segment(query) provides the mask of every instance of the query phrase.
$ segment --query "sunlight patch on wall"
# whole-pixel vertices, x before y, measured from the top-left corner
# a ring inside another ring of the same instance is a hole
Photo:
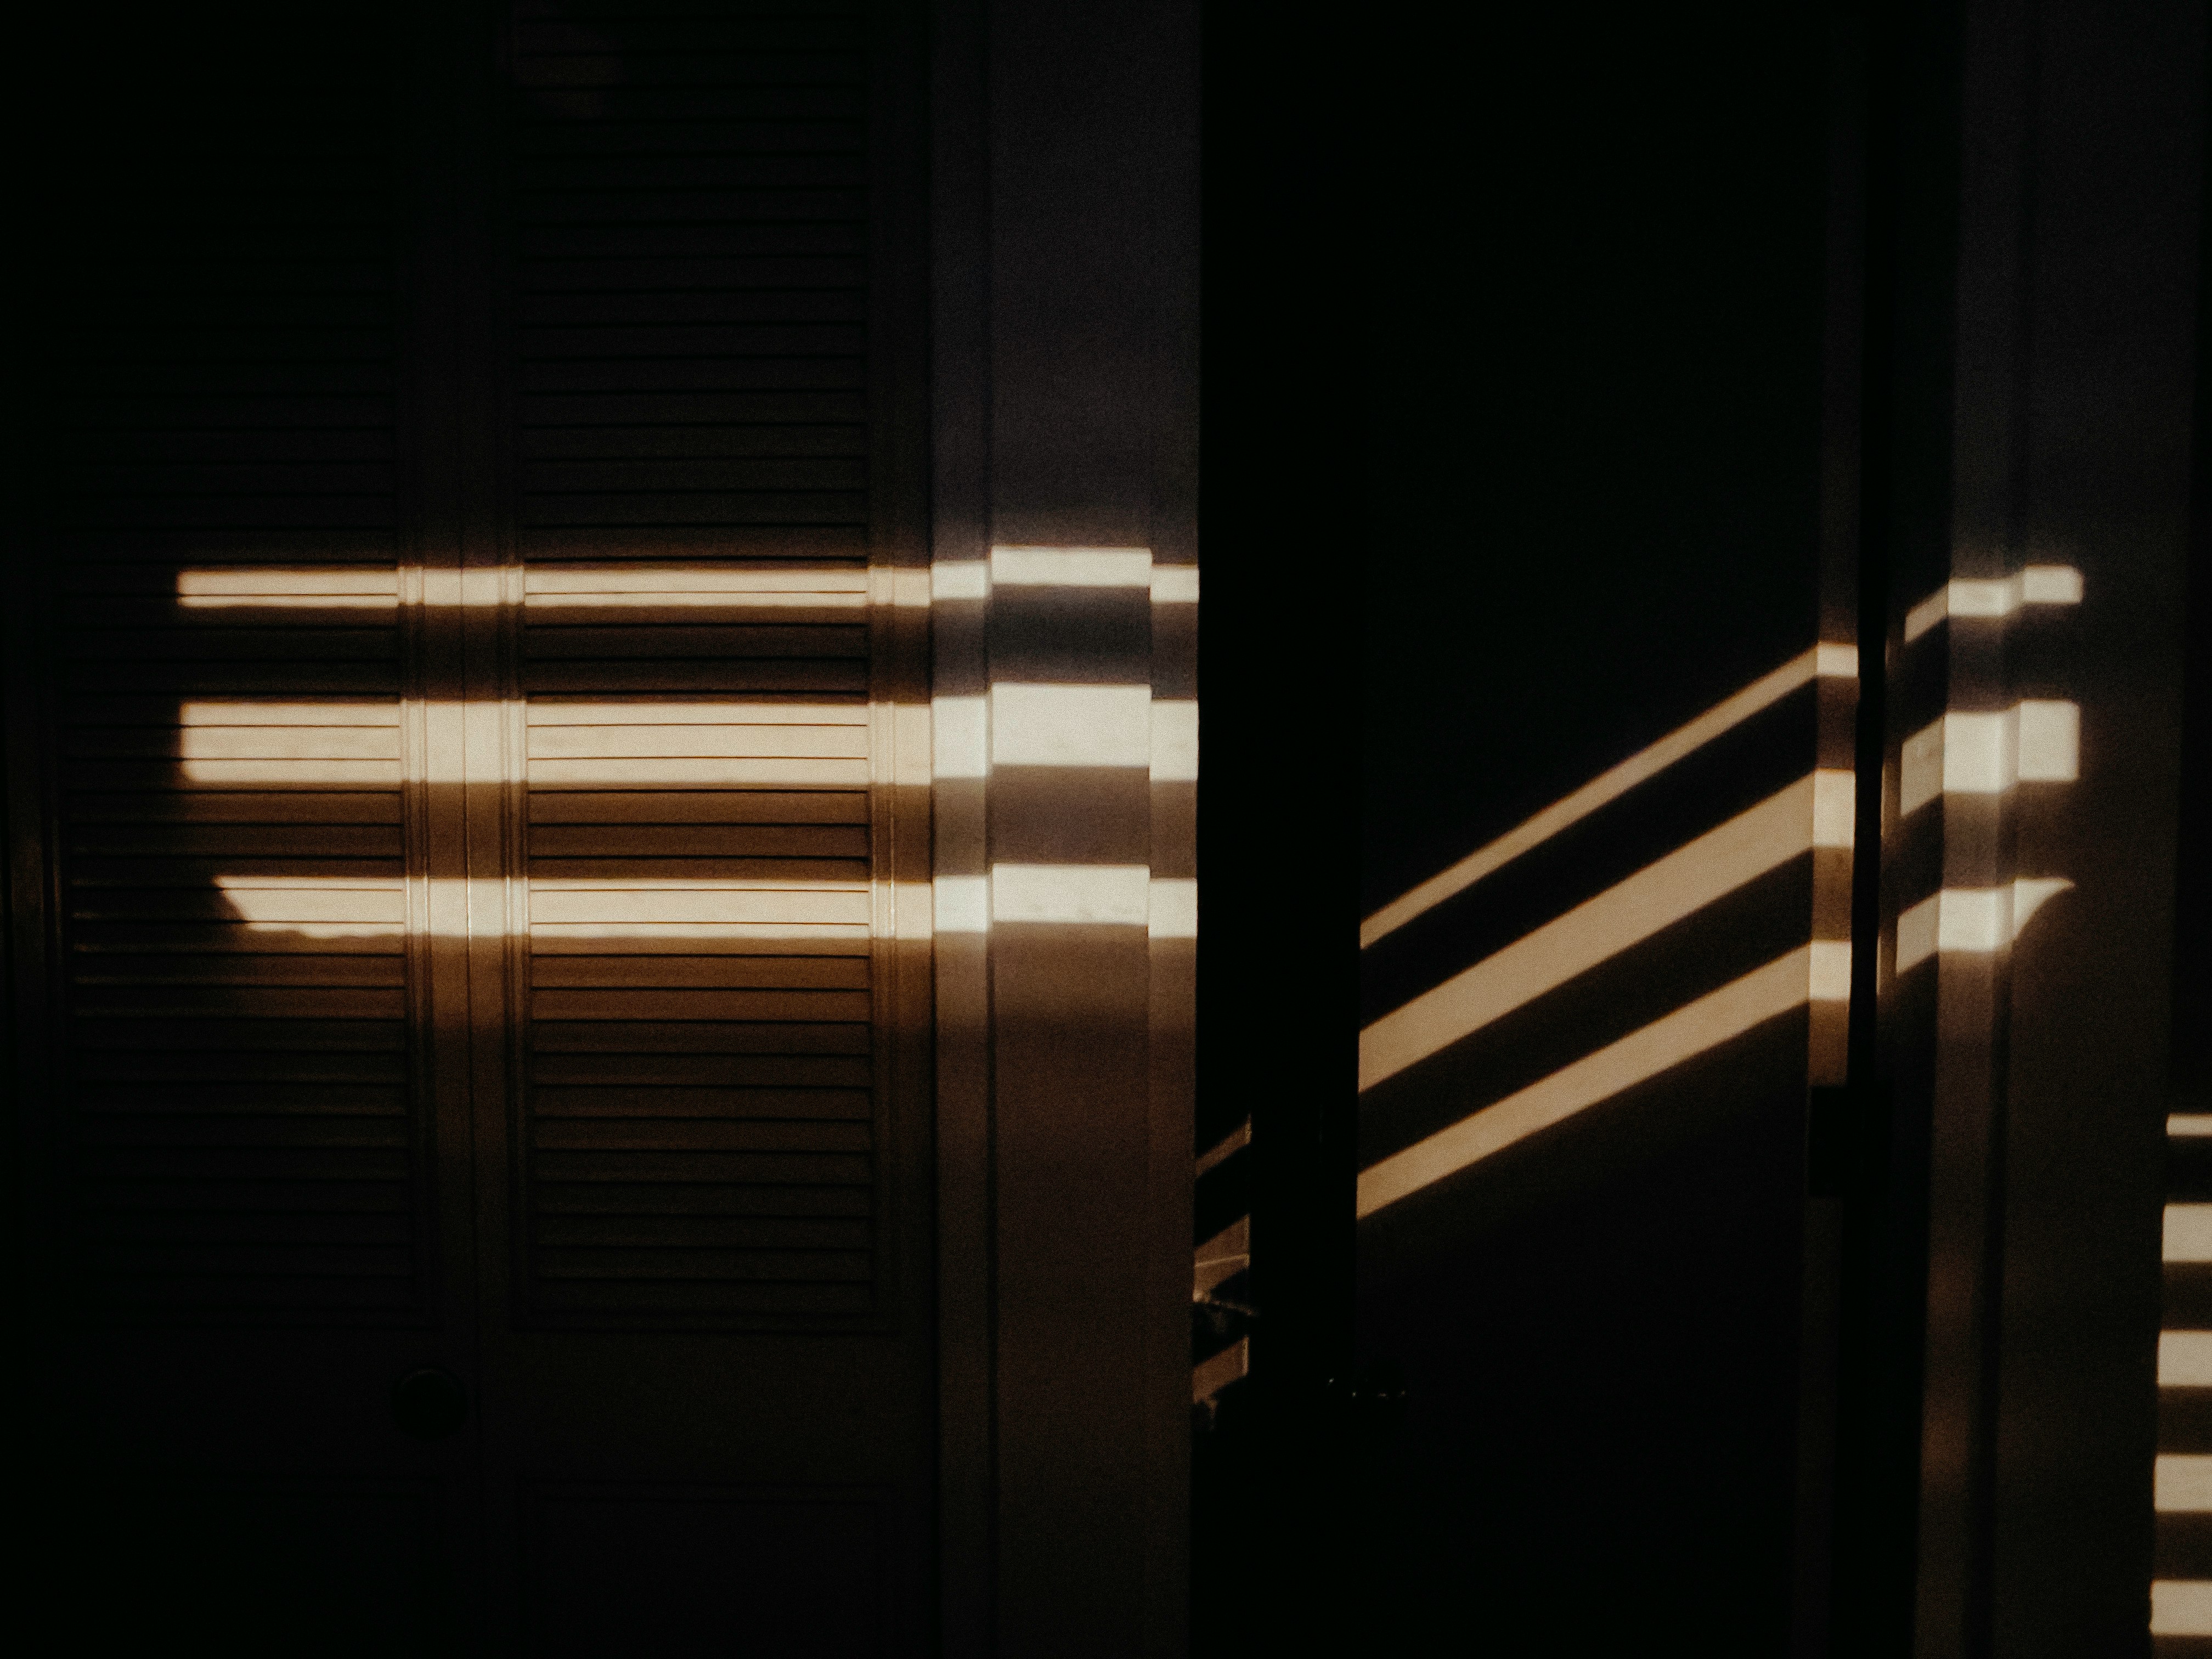
[[[1822,644],[1803,653],[1490,843],[1371,915],[1361,925],[1360,946],[1364,950],[1431,908],[1458,893],[1815,678],[1856,678],[1856,650],[1850,645]]]
[[[2154,1498],[2156,1509],[2162,1512],[2212,1512],[2212,1455],[2159,1455],[2154,1464]]]
[[[2186,1580],[2155,1580],[2151,1586],[2151,1613],[2150,1631],[2153,1635],[2183,1636],[2212,1635],[2212,1581]]]
[[[1148,548],[1091,548],[994,546],[989,556],[989,580],[994,586],[1010,586],[1152,588],[1153,582],[1152,555]]]
[[[2168,1262],[2212,1262],[2212,1203],[2167,1204],[2164,1208],[2162,1222],[2162,1260]]]
[[[1847,999],[1850,976],[1850,945],[1820,941],[1796,950],[1360,1172],[1355,1213],[1361,1218],[1539,1132],[1808,1002]]]
[[[2004,618],[2029,605],[2074,605],[2081,602],[2084,590],[2080,570],[2063,565],[2031,565],[2009,577],[1998,579],[1955,579],[1908,610],[1904,623],[1904,640],[1910,644],[1948,618]]]
[[[1851,778],[1846,772],[1811,775],[1373,1023],[1361,1033],[1359,1088],[1363,1092],[1816,846],[1850,846]]]
[[[2002,713],[1948,714],[1904,742],[1900,763],[1899,813],[1907,817],[1941,794],[1998,794],[2018,782],[2071,782],[2079,779],[2079,704],[2066,700],[2027,700]]]
[[[2212,1388],[2212,1330],[2168,1330],[2160,1333],[2157,1364],[2159,1386],[2175,1388]]]
[[[1901,975],[1939,953],[1992,954],[2016,940],[2033,915],[2052,896],[2074,886],[2071,881],[2058,878],[2022,878],[2008,885],[1983,889],[1945,889],[1900,913],[1897,927],[1896,971]]]
[[[1144,866],[1061,866],[999,864],[988,877],[941,875],[934,879],[936,933],[983,934],[995,923],[1060,923],[1074,925],[1143,927],[1152,939],[1196,939],[1198,927],[1198,881],[1191,878],[1154,878]]]

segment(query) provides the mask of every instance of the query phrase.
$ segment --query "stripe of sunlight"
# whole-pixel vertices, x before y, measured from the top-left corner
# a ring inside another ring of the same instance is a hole
[[[2069,700],[2024,700],[2011,709],[1992,713],[1948,713],[1906,740],[1901,747],[1899,814],[1907,817],[1942,794],[2002,794],[2019,782],[2072,782],[2079,776],[2079,705]]]
[[[787,947],[863,949],[871,934],[870,882],[820,878],[804,880],[686,877],[680,878],[532,878],[516,926],[550,941],[593,939],[605,948],[626,939],[663,937],[695,942],[751,940]],[[328,939],[399,936],[406,930],[406,888],[400,877],[217,875],[212,882],[248,932],[280,932]],[[459,935],[467,931],[468,878],[417,877],[430,899],[434,933]]]
[[[2158,1352],[2158,1383],[2160,1388],[2212,1388],[2212,1330],[2168,1330],[2160,1332]]]
[[[2166,1120],[2168,1135],[2184,1137],[2212,1136],[2212,1114],[2171,1114]]]
[[[1993,579],[1956,578],[1908,610],[1903,626],[1904,641],[1912,642],[1949,617],[2006,618],[2029,604],[2069,605],[2081,603],[2084,588],[2081,572],[2070,565],[2030,565],[2009,577]]]
[[[1355,1213],[1363,1219],[1412,1194],[1809,1001],[1846,1001],[1850,992],[1850,945],[1823,941],[1801,947],[1360,1172]]]
[[[2156,1580],[2151,1585],[2150,1632],[2156,1636],[2212,1636],[2212,1580]],[[2160,1455],[2154,1463],[2154,1506],[2160,1513],[2212,1511],[2212,1456]],[[2212,1388],[2212,1330],[2169,1330],[2160,1333],[2157,1380],[2161,1389]],[[2164,1214],[2162,1257],[2168,1261],[2212,1261],[2212,1205],[2168,1205]],[[2178,1133],[2212,1132],[2188,1120],[2203,1115],[2176,1115],[2168,1124],[2184,1123]]]
[[[1249,1374],[1249,1338],[1242,1336],[1228,1348],[1193,1367],[1193,1404],[1206,1405],[1231,1384]]]
[[[2212,1512],[2212,1456],[2188,1455],[2159,1455],[2154,1464],[2154,1499],[2156,1510],[2162,1512]]]
[[[1036,865],[1004,863],[993,865],[990,876],[941,875],[935,879],[935,931],[939,933],[984,933],[1000,923],[1047,923],[1144,927],[1153,939],[1195,939],[1198,927],[1198,881],[1189,878],[1154,878],[1146,866]]]
[[[1939,953],[1991,954],[2017,939],[2033,915],[2050,899],[2075,884],[2062,878],[2021,878],[2008,885],[1982,889],[1944,889],[1901,912],[1897,923],[1895,972],[1903,974]]]
[[[2156,1635],[2186,1636],[2212,1635],[2212,1580],[2154,1580],[2151,1585],[2150,1633]]]
[[[2162,1260],[2168,1262],[2212,1262],[2212,1204],[2200,1203],[2167,1204],[2164,1208],[2162,1222]]]
[[[1856,678],[1856,649],[1850,645],[1822,644],[1799,655],[1470,855],[1376,911],[1361,924],[1360,946],[1364,950],[1419,915],[1449,898],[1816,678]]]
[[[1251,1123],[1249,1118],[1213,1147],[1195,1159],[1195,1176],[1202,1176],[1224,1162],[1237,1152],[1249,1145],[1251,1138]]]
[[[1193,1300],[1199,1301],[1224,1282],[1243,1270],[1249,1264],[1249,1216],[1241,1217],[1194,1249]]]
[[[711,785],[757,790],[867,787],[866,705],[536,699],[507,707],[526,716],[531,779],[568,790]],[[260,702],[241,700],[189,702],[182,708],[181,772],[191,782],[227,786],[397,787],[403,779],[397,702]],[[1009,742],[1002,763],[1072,766],[1122,763],[1171,780],[1196,775],[1196,703],[1151,698],[1147,687],[1015,685],[993,702],[993,720],[963,722],[965,708],[939,709],[938,776],[988,769],[964,752],[982,746],[985,730]],[[907,898],[935,904],[939,933],[985,933],[992,921],[1142,925],[1155,939],[1196,938],[1197,880],[1153,877],[1145,866],[999,865],[989,878],[946,876]],[[383,879],[222,877],[218,883],[246,921],[275,927],[311,922],[329,937],[382,933],[385,915],[343,917],[296,890],[384,890]],[[687,877],[680,882],[532,878],[533,890],[706,890],[842,894],[864,891],[866,881]],[[459,751],[434,745],[424,763],[425,781],[458,781],[462,775]],[[741,742],[717,742],[689,734],[712,727],[746,732]]]
[[[867,742],[845,735],[869,725],[866,705],[775,702],[538,700],[509,706],[525,715],[532,779],[570,789],[712,784],[748,789],[866,787]],[[1194,701],[1152,698],[1148,687],[1004,684],[984,698],[933,699],[934,777],[987,776],[990,764],[1147,767],[1155,782],[1196,778],[1199,719]],[[181,770],[191,782],[222,785],[393,786],[402,781],[398,699],[344,702],[200,701],[183,705]],[[1152,939],[1195,939],[1198,901],[1195,878],[1152,877],[1146,868],[1003,865],[987,876],[940,876],[932,884],[896,884],[908,909],[927,911],[936,933],[984,933],[994,921],[1143,925]],[[528,608],[680,606],[692,609],[817,605],[858,609],[870,603],[872,572],[855,567],[535,566],[523,570]],[[935,601],[985,598],[990,587],[1146,587],[1155,605],[1197,603],[1196,568],[1155,565],[1145,548],[994,548],[987,564],[933,566],[923,592]],[[391,568],[228,567],[179,572],[179,604],[216,608],[352,604],[392,610],[399,605],[399,574]],[[218,880],[249,926],[335,937],[402,930],[381,901],[335,900],[337,892],[385,891],[384,884],[311,877],[290,884],[242,876]],[[787,920],[678,921],[672,917],[643,928],[610,925],[610,939],[703,930],[715,937],[786,937]],[[659,885],[671,894],[710,889],[842,897],[867,883],[687,879]],[[459,781],[460,754],[450,745],[432,745],[422,781]],[[532,889],[653,892],[653,882],[534,880]],[[688,738],[684,727],[750,729],[741,745]],[[422,603],[510,604],[508,596],[475,601],[427,593]],[[592,728],[623,728],[619,742],[596,738]],[[334,896],[319,902],[303,887]]]
[[[932,565],[928,589],[929,602],[979,601],[987,599],[994,579],[1007,586],[1121,586],[1146,585],[1133,580],[1134,567],[1111,561],[1101,565],[1063,565],[1055,569],[1044,558],[1029,559],[1022,556],[1092,552],[1136,553],[1146,550],[1008,549],[994,550],[992,561],[942,561]],[[1199,598],[1199,571],[1194,566],[1150,564],[1149,585],[1153,605],[1196,604]],[[1102,582],[1085,580],[1087,572],[1094,571],[1111,579]],[[1006,572],[994,578],[995,569]],[[1016,556],[1001,561],[1000,555]]]
[[[1854,780],[1849,772],[1823,770],[1809,775],[1369,1025],[1360,1035],[1360,1091],[1364,1091],[1814,847],[1850,847]]]
[[[860,566],[623,566],[525,567],[525,605],[530,609],[588,606],[597,608],[861,608],[872,602],[872,571]],[[253,566],[186,569],[178,572],[176,588],[179,609],[364,609],[395,611],[401,605],[399,571],[387,565],[294,568]],[[428,606],[500,606],[513,603],[507,594],[474,598],[458,587],[441,584],[407,603]]]

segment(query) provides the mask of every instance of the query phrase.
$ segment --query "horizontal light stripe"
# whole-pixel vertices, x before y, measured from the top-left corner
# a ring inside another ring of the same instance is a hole
[[[605,611],[614,614],[602,623],[625,627],[669,621],[689,626],[708,625],[741,618],[693,616],[628,617],[621,612],[686,612],[703,610],[734,613],[789,610],[862,611],[870,605],[870,595],[845,586],[824,584],[810,589],[716,587],[696,590],[648,589],[636,591],[530,592],[524,600],[526,616],[532,624],[587,625],[590,620],[557,614],[572,610]],[[791,620],[769,617],[760,619],[771,626]],[[860,617],[836,619],[859,623]]]
[[[2212,1635],[2212,1580],[2154,1580],[2151,1586],[2150,1632],[2154,1635],[2186,1636]]]
[[[1145,866],[997,865],[989,876],[939,876],[933,881],[935,932],[941,934],[981,934],[997,922],[1143,926],[1152,939],[1194,939],[1197,936],[1198,883],[1194,878],[1152,878]]]
[[[2212,1456],[2198,1455],[2160,1455],[2154,1461],[2154,1506],[2160,1512],[2212,1512]]]
[[[930,576],[932,603],[969,600],[980,601],[988,597],[989,567],[981,561],[944,562],[932,564]]]
[[[471,712],[519,713],[529,727],[838,725],[865,727],[872,712],[866,703],[745,700],[670,700],[646,697],[569,701],[539,697],[525,700],[475,699],[465,705]],[[404,708],[399,701],[336,698],[310,702],[263,702],[248,699],[190,700],[177,705],[176,724],[182,726],[250,729],[276,726],[398,726]],[[112,716],[76,724],[137,724],[119,711]],[[100,699],[88,699],[76,706],[101,712]]]
[[[1847,678],[1856,674],[1856,652],[1850,647],[1821,646],[1801,654],[1472,854],[1374,913],[1361,924],[1360,943],[1362,950],[1568,827],[1819,676]]]
[[[1949,617],[2004,618],[2027,604],[2077,604],[2083,595],[2082,580],[2079,570],[2069,566],[2036,565],[2002,579],[1955,579],[1910,609],[1904,622],[1904,639],[1910,644]]]
[[[1901,975],[1940,952],[1990,954],[2015,940],[2034,913],[2052,896],[2074,884],[2063,878],[2020,878],[2008,886],[1983,889],[1945,889],[1902,912],[1898,920],[1896,971]]]
[[[933,697],[932,703],[933,775],[939,780],[980,779],[988,775],[988,719],[987,701],[980,696]]]
[[[1363,1092],[1808,849],[1814,843],[1816,779],[1808,776],[1375,1022],[1361,1032],[1359,1088]]]
[[[817,604],[832,594],[840,606],[866,603],[871,577],[865,567],[828,565],[777,567],[532,565],[520,569],[523,603],[527,606],[670,606]],[[178,605],[183,609],[395,609],[403,602],[398,571],[388,566],[347,568],[216,568],[182,570],[175,580]],[[506,571],[471,572],[464,580],[428,580],[410,605],[495,606],[514,602]]]
[[[990,557],[990,580],[994,586],[1037,586],[1127,587],[1150,589],[1152,580],[1152,553],[1148,548],[993,547]]]
[[[1151,781],[1156,783],[1195,781],[1199,775],[1199,713],[1197,702],[1185,699],[1156,699],[1151,703],[1150,757]]]
[[[174,589],[182,600],[220,600],[235,599],[250,603],[260,599],[290,598],[317,601],[339,596],[380,596],[397,602],[399,574],[395,568],[388,567],[325,568],[247,567],[179,570]]]
[[[1034,865],[994,865],[991,872],[991,916],[994,923],[1048,923],[1146,927],[1148,921],[1150,872],[1144,866]]]
[[[2160,1387],[2192,1388],[2212,1387],[2212,1330],[2167,1330],[2160,1334],[2158,1353],[2158,1382]]]
[[[1188,939],[1198,937],[1198,882],[1194,878],[1159,878],[1150,882],[1147,928],[1150,938],[1166,939]]]
[[[582,565],[562,563],[526,563],[522,583],[528,599],[562,594],[636,594],[648,599],[655,594],[836,592],[865,595],[870,585],[870,571],[857,564],[779,567],[761,565]]]
[[[1837,979],[1832,952],[1824,964],[1810,946],[1802,947],[1360,1172],[1355,1213],[1363,1218],[1422,1188],[1807,1002],[1816,988],[1832,992]],[[1847,961],[1843,989],[1848,990]]]
[[[2079,776],[2079,705],[2066,700],[2026,700],[2010,709],[1991,713],[1950,713],[1912,736],[1901,747],[1899,811],[1908,816],[1941,794],[1998,794],[2022,781],[2071,782]]]
[[[2197,1136],[2212,1136],[2212,1114],[2171,1114],[2166,1121],[2169,1136],[2193,1137]]]
[[[989,882],[985,876],[939,876],[933,881],[933,904],[936,932],[940,934],[982,934],[988,933],[989,919]]]
[[[851,608],[869,604],[871,571],[858,566],[749,567],[528,565],[523,568],[523,602],[527,607],[759,605],[775,607],[823,604]],[[932,564],[927,574],[928,603],[986,599],[992,586],[1146,587],[1155,605],[1195,604],[1199,595],[1199,571],[1193,566],[1152,566],[1149,549],[994,548],[988,561],[946,561]],[[395,611],[402,602],[398,570],[374,566],[355,568],[247,567],[185,570],[176,578],[177,603],[187,609],[357,609]],[[417,604],[511,604],[495,571],[488,581],[428,583]]]
[[[1108,572],[1118,579],[1103,584],[1085,581],[1068,582],[1064,579],[1089,567],[1048,564],[1050,556],[1082,550],[996,549],[992,562],[947,562],[933,564],[929,574],[932,602],[987,599],[995,569],[1010,573],[998,577],[1012,585],[1037,585],[1022,581],[1022,575],[1042,568],[1052,577],[1045,585],[1149,586],[1152,601],[1155,605],[1196,604],[1199,597],[1199,571],[1195,566],[1152,565],[1146,581],[1134,580],[1133,562],[1113,564]],[[1136,554],[1144,550],[1102,550],[1112,553]]]
[[[1140,684],[1043,684],[1001,682],[990,687],[989,735],[991,759],[994,766],[1145,768],[1150,764],[1152,738],[1152,699],[1150,687]]]
[[[2162,1224],[2162,1260],[2168,1262],[2212,1262],[2212,1204],[2168,1204],[2164,1207]]]
[[[1199,598],[1199,571],[1196,567],[1154,565],[1151,576],[1151,596],[1154,605],[1181,604],[1196,604]]]

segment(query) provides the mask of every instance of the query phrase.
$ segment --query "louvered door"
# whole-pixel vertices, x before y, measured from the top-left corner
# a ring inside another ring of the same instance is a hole
[[[866,570],[562,565],[531,565],[523,613],[528,940],[526,1181],[529,1305],[541,1314],[670,1316],[868,1313],[878,1304],[871,905],[870,715],[860,682],[867,670]]]
[[[492,149],[507,234],[489,309],[499,428],[483,442],[507,532],[495,559],[458,550],[463,581],[498,595],[468,651],[468,696],[498,709],[499,742],[469,748],[466,838],[504,849],[496,902],[473,865],[471,933],[483,965],[486,918],[503,917],[503,1019],[475,1018],[475,1078],[500,1077],[504,1121],[477,1127],[486,1484],[520,1619],[538,1650],[586,1653],[626,1643],[673,1651],[730,1625],[844,1653],[914,1643],[931,1437],[925,1250],[927,925],[901,915],[897,895],[925,892],[927,795],[900,782],[928,776],[915,633],[892,600],[909,493],[894,440],[902,373],[896,226],[875,143],[890,112],[880,21],[835,5],[755,15],[664,7],[530,6],[511,23],[507,101]],[[607,1597],[611,1557],[625,1557],[626,1594]]]
[[[396,192],[398,44],[381,19],[327,8],[279,38],[222,9],[124,19],[52,43],[40,187],[52,198],[33,254],[42,276],[27,518],[9,592],[19,1104],[39,1466],[28,1473],[42,1557],[26,1583],[69,1610],[74,1641],[95,1648],[154,1623],[179,1636],[221,1631],[238,1651],[279,1650],[315,1620],[376,1650],[404,1646],[430,1630],[472,1503],[472,1437],[424,1444],[399,1432],[387,1403],[396,1377],[468,1349],[467,1229],[440,1216],[428,994],[407,688],[417,667],[401,589],[407,518],[398,257],[407,209]]]
[[[684,1652],[741,1626],[762,1651],[901,1651],[921,1616],[928,1494],[927,747],[919,612],[893,605],[915,516],[901,433],[915,406],[901,193],[877,142],[902,106],[897,44],[884,20],[835,5],[743,15],[679,6],[525,7],[495,25],[334,13],[261,52],[252,20],[216,17],[149,41],[112,101],[108,191],[65,207],[72,261],[57,273],[44,556],[24,565],[14,627],[16,834],[40,871],[15,888],[22,957],[33,1246],[57,1446],[51,1487],[160,1588],[102,1601],[108,1567],[64,1541],[51,1578],[123,1624],[161,1607],[169,1634],[222,1628],[250,1651],[347,1634],[374,1651]],[[395,1414],[395,1382],[428,1366],[459,1383],[459,1427]],[[214,113],[189,94],[234,58]]]

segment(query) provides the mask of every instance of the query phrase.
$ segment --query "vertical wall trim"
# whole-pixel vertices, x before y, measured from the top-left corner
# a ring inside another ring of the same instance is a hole
[[[938,1254],[939,1632],[945,1659],[981,1659],[994,1651],[996,1470],[993,1243],[993,1145],[988,935],[955,924],[975,905],[988,877],[982,758],[988,741],[983,625],[988,568],[990,480],[988,49],[982,0],[937,0],[930,46],[932,725]]]

